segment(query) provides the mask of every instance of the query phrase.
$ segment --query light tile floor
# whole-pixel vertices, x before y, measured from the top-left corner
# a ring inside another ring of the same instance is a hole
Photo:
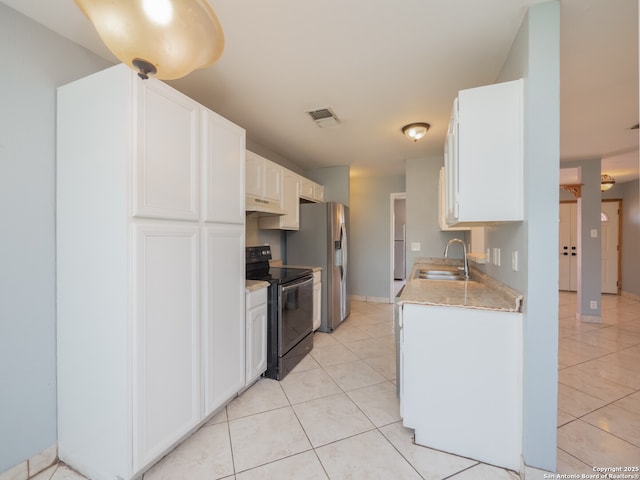
[[[282,382],[262,379],[233,401],[213,419],[169,454],[144,475],[144,480],[208,480],[339,479],[512,480],[519,477],[512,472],[413,444],[412,431],[403,427],[395,394],[395,359],[393,335],[393,305],[353,302],[351,317],[333,334],[317,333],[314,338],[314,350]],[[593,473],[593,466],[635,466],[640,464],[640,302],[623,297],[602,296],[602,325],[586,324],[575,321],[576,295],[562,292],[560,296],[559,335],[558,473]],[[80,476],[59,464],[37,475],[37,480],[82,480]]]
[[[593,474],[593,467],[620,466],[640,467],[640,302],[625,297],[610,295],[602,295],[602,324],[593,324],[576,321],[575,315],[577,298],[575,293],[561,292],[559,311],[559,374],[558,399],[558,473]]]

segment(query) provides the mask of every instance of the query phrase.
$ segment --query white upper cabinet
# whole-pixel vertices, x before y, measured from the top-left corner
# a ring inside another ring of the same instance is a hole
[[[259,218],[259,228],[264,229],[272,229],[295,230],[299,230],[299,201],[300,197],[299,190],[299,175],[283,168],[282,173],[283,186],[280,199],[280,208],[287,213],[283,215],[273,216],[264,216]]]
[[[281,200],[282,188],[282,167],[255,153],[248,150],[246,152],[246,194],[258,198],[278,202]]]
[[[311,180],[301,176],[299,176],[300,190],[300,198],[312,202],[324,202],[324,186],[316,183]]]
[[[299,178],[300,186],[300,198],[311,201],[315,200],[314,199],[314,182],[304,177],[300,176]]]
[[[444,167],[442,167],[439,174],[438,193],[438,218],[440,230],[445,231],[465,230],[469,230],[471,228],[463,226],[461,227],[447,226],[445,206],[446,202],[445,198],[446,194],[445,183],[445,171]],[[446,151],[446,145],[445,148]]]
[[[283,184],[282,171],[282,167],[272,162],[265,159],[264,175],[265,179],[264,198],[271,200],[280,200],[282,193]]]
[[[240,194],[244,190],[245,174],[245,130],[210,110],[203,109],[202,116],[202,131],[203,179],[206,184],[204,190],[204,221],[215,222],[244,224],[245,220],[244,195]]]
[[[200,105],[162,82],[135,82],[133,86],[137,104],[134,114],[133,129],[137,138],[134,144],[134,174],[135,190],[133,207],[135,216],[191,220],[197,219],[199,215],[199,167],[200,163],[199,126]]]
[[[313,200],[317,202],[324,202],[324,186],[316,183],[314,183],[313,186]]]
[[[460,91],[455,102],[445,147],[446,213],[448,225],[520,221],[524,219],[523,170],[523,79]]]

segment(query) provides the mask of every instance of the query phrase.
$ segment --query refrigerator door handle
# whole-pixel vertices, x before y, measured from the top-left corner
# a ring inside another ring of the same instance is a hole
[[[348,248],[346,234],[346,228],[343,222],[340,226],[340,236],[341,240],[340,240],[342,252],[342,259],[340,267],[341,267],[341,277],[345,282],[346,276],[346,270],[348,263],[347,254],[348,256]]]

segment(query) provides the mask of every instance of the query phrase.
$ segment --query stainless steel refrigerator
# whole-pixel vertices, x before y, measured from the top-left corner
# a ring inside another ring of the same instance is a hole
[[[332,332],[350,315],[350,300],[347,280],[348,276],[348,230],[349,210],[346,206],[333,202],[324,203],[309,203],[300,205],[300,227],[298,231],[288,231],[285,238],[286,246],[286,263],[290,265],[311,266],[322,266],[321,281],[321,325],[319,330],[325,332]]]

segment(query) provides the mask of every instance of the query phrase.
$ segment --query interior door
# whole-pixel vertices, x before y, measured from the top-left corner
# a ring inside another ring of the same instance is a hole
[[[620,201],[603,201],[601,205],[601,287],[602,293],[618,294],[619,261],[619,217]],[[576,202],[560,203],[559,246],[559,290],[577,291],[577,267],[579,255],[577,248],[577,220],[578,210]]]
[[[577,291],[577,261],[578,257],[577,242],[577,204],[574,202],[570,203],[561,203],[559,211],[559,290]]]
[[[618,286],[619,224],[619,217],[620,201],[610,201],[608,202],[602,202],[601,229],[601,247],[602,251],[601,258],[601,283],[602,293],[618,294]]]

